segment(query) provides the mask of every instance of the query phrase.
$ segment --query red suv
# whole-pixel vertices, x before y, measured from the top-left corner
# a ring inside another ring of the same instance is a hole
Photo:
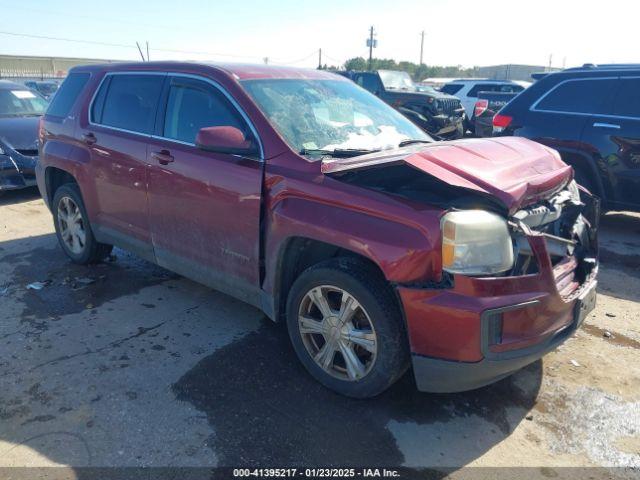
[[[352,397],[374,396],[389,387],[412,364],[419,390],[447,393],[475,388],[504,377],[553,349],[574,332],[595,302],[597,202],[573,181],[573,172],[552,149],[525,139],[505,138],[436,143],[393,108],[345,78],[321,71],[264,66],[212,65],[168,62],[90,66],[73,69],[50,105],[40,127],[40,160],[36,169],[39,188],[53,214],[57,236],[65,253],[76,263],[100,262],[115,245],[262,309],[273,321],[285,321],[296,353],[311,375],[328,387]]]

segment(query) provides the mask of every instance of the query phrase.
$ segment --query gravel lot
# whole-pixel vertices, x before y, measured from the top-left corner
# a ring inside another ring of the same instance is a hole
[[[552,354],[495,385],[464,394],[434,395],[417,393],[410,374],[376,400],[359,401],[342,398],[319,386],[303,371],[289,345],[284,329],[267,321],[259,311],[117,249],[113,261],[87,268],[69,263],[56,243],[50,214],[34,190],[6,193],[0,200],[0,467],[63,465],[73,467],[150,466],[193,466],[374,465],[419,467],[530,466],[551,477],[563,466],[619,466],[626,475],[639,475],[640,456],[640,215],[614,212],[603,217],[601,232],[602,261],[597,308],[577,335]],[[27,290],[26,285],[38,281],[48,284],[40,290]]]

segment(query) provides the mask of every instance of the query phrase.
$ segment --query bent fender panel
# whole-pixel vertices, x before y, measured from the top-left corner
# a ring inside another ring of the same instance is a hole
[[[440,248],[422,232],[405,224],[328,204],[318,203],[311,200],[292,197],[288,197],[277,204],[267,221],[266,246],[266,272],[264,289],[269,292],[273,291],[279,259],[288,240],[293,237],[301,237],[319,241],[354,252],[374,262],[390,282],[409,282],[435,277],[439,271],[440,259],[439,254]]]

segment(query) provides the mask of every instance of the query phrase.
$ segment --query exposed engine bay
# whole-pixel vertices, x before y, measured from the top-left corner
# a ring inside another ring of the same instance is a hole
[[[547,198],[528,205],[510,214],[506,206],[497,198],[489,194],[451,185],[431,175],[420,173],[403,163],[386,165],[382,168],[372,168],[342,172],[334,178],[391,196],[399,200],[406,200],[413,204],[436,206],[449,211],[462,210],[483,210],[495,213],[507,220],[514,248],[514,263],[512,269],[493,276],[516,276],[538,273],[539,267],[529,239],[533,237],[543,237],[552,267],[562,264],[563,278],[558,278],[558,288],[564,294],[570,295],[594,273],[597,265],[597,230],[599,215],[599,201],[572,181],[558,189]]]

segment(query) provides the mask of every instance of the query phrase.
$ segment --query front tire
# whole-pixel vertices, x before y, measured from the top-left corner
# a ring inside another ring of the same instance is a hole
[[[76,184],[69,183],[59,187],[55,192],[52,207],[56,235],[61,246],[65,253],[74,263],[83,264],[89,264],[101,261],[111,253],[112,245],[104,244],[97,241],[93,234],[79,188]]]
[[[304,271],[294,283],[290,291],[287,304],[287,327],[294,348],[301,362],[313,377],[325,386],[343,395],[358,398],[372,397],[381,393],[394,383],[409,367],[409,354],[408,341],[397,302],[389,286],[377,271],[357,259],[338,258],[323,262]]]

